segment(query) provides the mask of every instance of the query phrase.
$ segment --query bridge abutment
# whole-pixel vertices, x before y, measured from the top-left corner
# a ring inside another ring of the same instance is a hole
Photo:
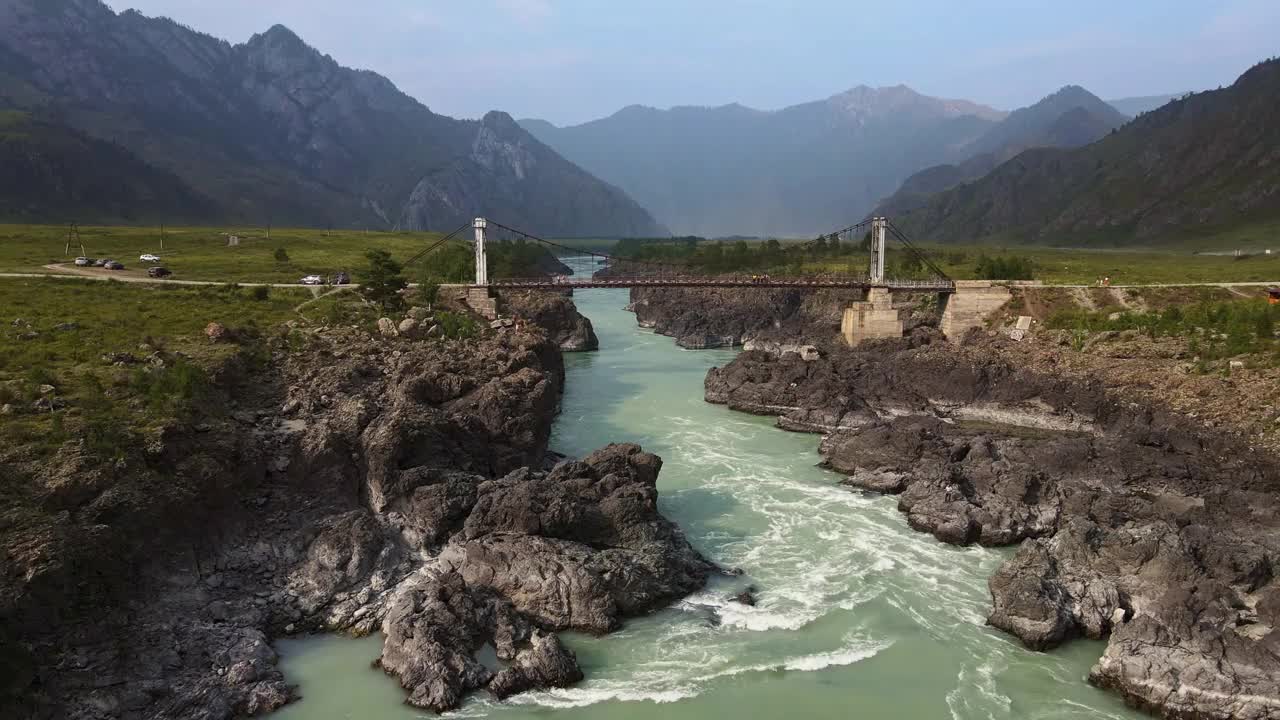
[[[866,339],[899,337],[903,336],[904,326],[900,311],[893,306],[891,289],[885,287],[874,287],[869,289],[866,301],[855,302],[844,310],[841,327],[841,333],[846,345],[854,346]]]
[[[472,310],[486,319],[491,321],[499,317],[498,301],[487,287],[473,287],[468,289],[466,303]]]
[[[941,296],[945,305],[939,328],[948,340],[959,341],[970,329],[986,327],[988,319],[1006,305],[1013,298],[1009,287],[988,281],[956,281],[955,293]]]

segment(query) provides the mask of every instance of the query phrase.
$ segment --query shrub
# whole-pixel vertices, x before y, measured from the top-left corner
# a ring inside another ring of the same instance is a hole
[[[164,412],[176,412],[184,409],[189,404],[202,396],[208,384],[206,373],[200,367],[181,357],[175,357],[166,367],[148,368],[140,368],[135,370],[130,380],[130,387],[142,397],[152,410]]]
[[[285,263],[289,262],[290,258],[285,248],[283,247],[278,247],[273,254],[274,259],[278,262]]]
[[[975,274],[978,279],[993,280],[1032,280],[1034,275],[1034,262],[1029,258],[1005,255],[989,256],[982,254],[978,258],[975,268]]]
[[[472,317],[466,314],[443,311],[436,314],[436,322],[441,329],[442,336],[449,339],[465,339],[474,337],[479,334],[479,325]]]
[[[259,285],[252,288],[251,293],[251,298],[256,301],[265,301],[269,299],[270,294],[270,290],[269,286],[263,285]]]

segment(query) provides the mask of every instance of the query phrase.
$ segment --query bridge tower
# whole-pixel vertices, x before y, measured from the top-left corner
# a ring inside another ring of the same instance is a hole
[[[871,253],[870,282],[874,285],[885,285],[885,257],[887,237],[887,217],[877,217],[872,219]]]
[[[489,282],[487,271],[487,258],[485,246],[487,223],[486,218],[475,218],[474,222],[475,240],[475,286],[488,286]]]

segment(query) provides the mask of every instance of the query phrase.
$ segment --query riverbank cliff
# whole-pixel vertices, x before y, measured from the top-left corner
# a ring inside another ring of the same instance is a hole
[[[213,382],[214,391],[191,418],[160,431],[154,444],[105,460],[80,441],[68,442],[52,463],[33,463],[18,448],[4,451],[0,464],[9,488],[25,488],[23,497],[6,496],[0,564],[0,661],[6,669],[0,694],[0,715],[37,718],[231,718],[265,713],[292,700],[295,693],[277,667],[273,638],[311,632],[384,633],[380,668],[398,678],[413,705],[443,712],[482,688],[500,698],[527,689],[566,685],[583,677],[575,656],[556,637],[562,629],[601,634],[702,586],[713,568],[655,508],[661,459],[633,445],[610,445],[577,461],[551,455],[547,445],[565,377],[559,347],[541,328],[531,325],[464,341],[392,339],[349,328],[295,331],[273,346],[271,358],[229,363]],[[486,643],[495,648],[505,667],[493,672],[475,658]]]
[[[952,544],[1015,545],[1019,550],[990,578],[990,624],[1018,637],[1029,649],[1047,650],[1078,637],[1107,639],[1106,651],[1089,675],[1090,682],[1121,694],[1130,705],[1170,718],[1262,720],[1280,715],[1280,464],[1277,459],[1275,391],[1280,381],[1271,370],[1242,370],[1230,376],[1200,375],[1188,370],[1185,349],[1132,334],[1094,339],[1081,353],[1067,337],[1044,332],[1021,344],[996,333],[978,333],[963,344],[948,343],[933,329],[920,326],[903,339],[866,342],[853,349],[823,341],[833,334],[831,321],[788,324],[779,316],[775,343],[761,343],[706,376],[705,399],[740,411],[777,417],[780,428],[822,434],[822,464],[847,476],[845,484],[859,491],[892,494],[912,527]],[[758,320],[777,308],[830,303],[817,297],[789,306],[765,297],[703,309],[691,291],[644,291],[635,304],[638,322],[680,338],[699,337],[705,328],[766,330]],[[821,356],[786,351],[801,343],[820,344]]]

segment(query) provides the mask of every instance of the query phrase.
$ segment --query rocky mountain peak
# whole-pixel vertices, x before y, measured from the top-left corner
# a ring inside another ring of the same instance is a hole
[[[517,122],[507,113],[503,111],[493,110],[485,114],[481,121],[482,126],[491,130],[499,135],[524,134],[524,132]]]
[[[873,87],[860,85],[828,98],[828,103],[851,115],[865,117],[877,117],[906,110],[917,109],[935,112],[947,117],[975,116],[986,120],[999,121],[1005,117],[1006,113],[970,101],[939,98],[924,95],[904,84],[891,86]]]
[[[280,52],[297,55],[317,52],[309,46],[295,33],[284,25],[276,24],[263,33],[256,34],[246,43],[246,47],[252,49],[264,49],[275,52]]]

